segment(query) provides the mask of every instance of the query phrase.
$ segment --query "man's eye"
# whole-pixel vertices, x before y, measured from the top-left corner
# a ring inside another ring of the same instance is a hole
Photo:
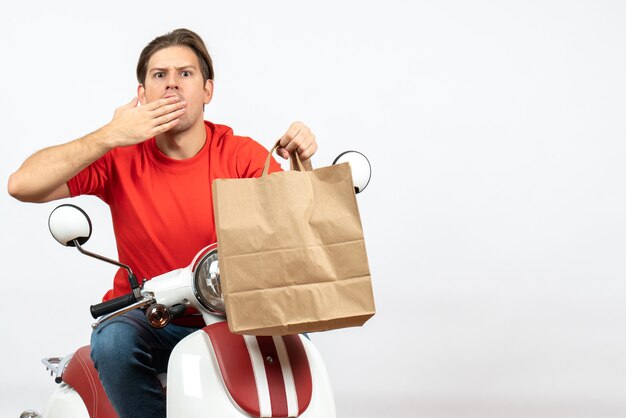
[[[154,74],[154,78],[162,78],[164,77],[164,73],[162,72],[157,72]]]
[[[189,71],[182,71],[181,74],[183,77],[187,77],[191,76],[191,72]]]

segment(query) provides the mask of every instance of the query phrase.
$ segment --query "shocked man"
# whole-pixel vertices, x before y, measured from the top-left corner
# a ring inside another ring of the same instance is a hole
[[[216,241],[211,190],[213,179],[256,177],[261,175],[268,151],[252,139],[235,135],[229,127],[204,121],[204,108],[212,99],[214,74],[211,58],[202,39],[195,33],[186,29],[178,29],[152,40],[142,51],[137,64],[137,97],[116,110],[110,123],[83,137],[64,144],[46,148],[29,157],[9,179],[8,190],[13,197],[25,202],[41,202],[87,194],[97,196],[110,206],[119,259],[122,263],[132,266],[138,278],[149,278],[187,265],[199,249]],[[91,355],[109,399],[120,417],[166,417],[165,399],[157,375],[166,370],[169,353],[180,340],[205,325],[200,317],[191,312],[161,330],[152,328],[141,311],[133,311],[109,321],[98,328],[92,335]],[[296,151],[305,165],[310,167],[310,159],[317,149],[315,137],[305,125],[295,121],[280,139],[279,155],[284,158]],[[113,286],[102,299],[107,300],[129,293],[130,287],[124,269],[114,276]],[[272,158],[270,172],[280,170],[280,166]]]

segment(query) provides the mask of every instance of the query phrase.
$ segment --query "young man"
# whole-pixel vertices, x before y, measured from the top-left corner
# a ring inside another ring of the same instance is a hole
[[[85,194],[97,195],[110,206],[120,262],[131,266],[139,279],[152,277],[187,265],[199,249],[216,241],[210,183],[216,178],[260,177],[268,151],[250,138],[235,136],[230,128],[203,120],[204,106],[211,101],[213,89],[213,71],[211,59],[201,38],[188,29],[178,29],[151,41],[141,53],[137,67],[138,89],[136,98],[117,109],[110,123],[83,138],[41,150],[28,158],[9,180],[8,189],[10,194],[21,201],[42,202]],[[92,357],[111,402],[121,418],[136,417],[165,417],[165,400],[156,374],[165,371],[169,353],[180,340],[203,325],[195,316],[183,317],[176,323],[156,331],[148,325],[142,312],[134,311],[103,324],[92,335]],[[317,150],[315,136],[300,121],[292,124],[280,140],[279,155],[286,159],[291,152],[297,152],[304,163],[310,166],[310,158]],[[104,296],[106,300],[129,293],[130,289],[125,272],[121,270],[115,275],[113,288]],[[280,166],[272,159],[270,171],[280,170]]]

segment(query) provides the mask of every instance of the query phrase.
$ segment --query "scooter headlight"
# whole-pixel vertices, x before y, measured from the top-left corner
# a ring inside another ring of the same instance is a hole
[[[196,266],[194,273],[194,293],[200,304],[212,313],[224,314],[225,310],[224,306],[224,302],[221,289],[217,246],[208,249],[207,253],[202,256]]]

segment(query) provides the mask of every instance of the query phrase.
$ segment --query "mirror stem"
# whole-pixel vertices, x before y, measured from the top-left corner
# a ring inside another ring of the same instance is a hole
[[[82,248],[82,247],[77,239],[74,239],[73,242],[77,249],[83,254],[111,264],[115,265],[124,269],[128,272],[128,276],[132,291],[134,291],[140,287],[135,276],[130,267],[117,261],[108,258],[88,251]]]

